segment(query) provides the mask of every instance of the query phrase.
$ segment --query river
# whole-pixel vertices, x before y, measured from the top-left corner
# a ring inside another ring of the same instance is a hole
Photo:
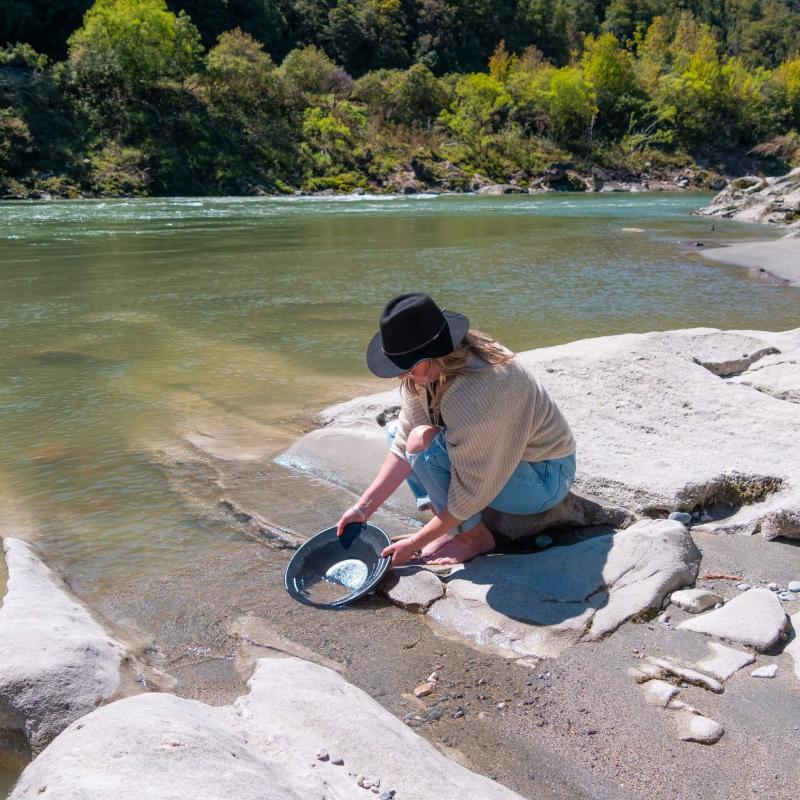
[[[742,269],[703,262],[694,243],[778,235],[764,227],[710,220],[689,215],[711,196],[685,193],[516,196],[153,199],[55,202],[7,202],[0,205],[0,481],[4,495],[4,529],[37,540],[49,560],[65,573],[76,590],[89,600],[140,574],[157,574],[225,546],[230,532],[221,521],[188,509],[151,453],[188,430],[211,428],[222,415],[252,421],[265,433],[259,446],[276,452],[300,432],[310,415],[332,401],[386,386],[368,375],[362,357],[384,301],[399,292],[423,290],[517,350],[593,336],[695,326],[779,330],[798,326],[798,289],[751,280]]]

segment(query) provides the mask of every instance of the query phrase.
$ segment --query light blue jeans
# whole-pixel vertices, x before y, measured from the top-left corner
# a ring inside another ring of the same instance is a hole
[[[543,512],[555,506],[565,498],[574,480],[576,468],[576,457],[574,453],[563,458],[535,462],[521,461],[499,493],[487,506],[493,509],[512,514],[531,514]],[[451,464],[446,443],[444,429],[434,437],[427,450],[406,456],[412,468],[412,472],[406,480],[417,501],[417,507],[423,507],[429,503],[437,513],[446,508],[451,476]],[[481,515],[479,511],[457,526],[457,533],[473,529],[480,521]],[[394,429],[389,425],[388,435],[390,446],[394,439]]]

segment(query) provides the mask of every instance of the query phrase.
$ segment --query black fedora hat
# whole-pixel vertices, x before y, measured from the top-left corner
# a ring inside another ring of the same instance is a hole
[[[411,293],[394,297],[384,308],[380,321],[380,331],[372,339],[367,349],[367,366],[378,377],[395,377],[410,369],[421,360],[446,356],[456,348],[469,330],[469,320],[464,315],[439,308],[427,294]]]

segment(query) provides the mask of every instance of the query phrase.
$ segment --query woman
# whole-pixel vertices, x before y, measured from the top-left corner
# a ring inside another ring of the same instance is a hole
[[[481,520],[481,512],[486,506],[512,514],[530,514],[544,511],[564,500],[575,475],[575,443],[571,431],[555,403],[534,376],[516,361],[513,353],[478,330],[470,330],[466,316],[441,309],[426,294],[405,294],[390,300],[381,315],[380,328],[367,349],[367,365],[376,376],[401,378],[401,410],[390,451],[372,483],[356,504],[343,514],[337,525],[339,536],[349,522],[365,522],[407,478],[420,506],[432,506],[435,517],[411,537],[395,542],[383,551],[396,567],[416,557],[432,564],[462,563],[495,547],[494,536]]]

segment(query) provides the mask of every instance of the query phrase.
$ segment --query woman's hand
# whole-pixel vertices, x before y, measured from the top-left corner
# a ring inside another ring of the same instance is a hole
[[[361,524],[366,521],[365,517],[355,507],[351,507],[346,510],[337,523],[337,529],[336,534],[340,537],[343,535],[345,527],[349,524],[354,523]]]
[[[412,537],[408,537],[392,544],[384,549],[381,554],[382,558],[391,556],[392,560],[391,567],[398,567],[414,558],[418,551]]]

